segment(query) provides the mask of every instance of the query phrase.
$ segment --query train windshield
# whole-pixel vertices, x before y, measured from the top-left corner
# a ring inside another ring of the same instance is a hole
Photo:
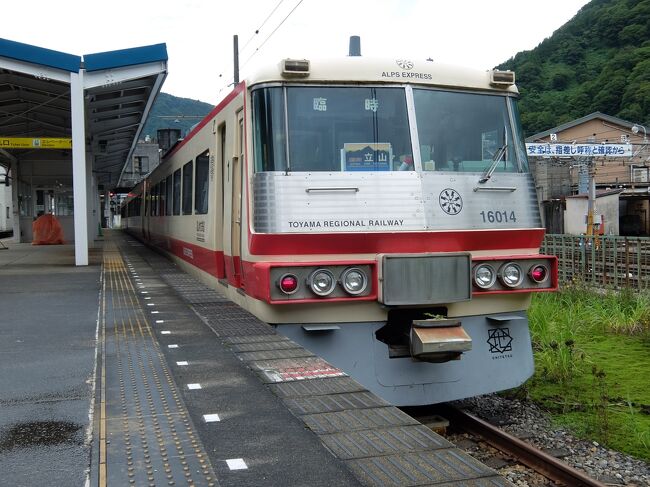
[[[253,91],[255,164],[257,171],[387,171],[400,168],[413,170],[413,157],[405,92],[403,88],[363,87],[319,87],[286,87],[286,113],[285,110],[285,91],[281,88],[266,88]]]
[[[260,88],[252,92],[255,163],[255,171],[408,171],[417,168],[414,158],[405,87],[370,87],[292,86]],[[486,172],[527,172],[527,165],[522,136],[518,129],[516,106],[512,99],[503,96],[443,91],[415,87],[413,94],[422,169],[426,171]]]
[[[498,172],[528,172],[522,133],[518,129],[518,116],[513,98],[495,95],[443,91],[415,88],[414,92],[414,100],[422,167],[426,171],[483,172],[491,169]]]

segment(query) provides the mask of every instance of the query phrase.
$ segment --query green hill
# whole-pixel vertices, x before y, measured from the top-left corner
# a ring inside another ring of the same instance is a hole
[[[650,0],[593,0],[582,8],[572,19],[532,50],[520,52],[498,67],[515,71],[521,98],[520,109],[525,132],[528,136],[597,111],[647,126],[650,121]]]
[[[156,99],[151,109],[150,113],[144,126],[141,138],[144,139],[145,135],[149,135],[153,138],[156,137],[158,129],[169,128],[180,128],[184,137],[187,134],[193,125],[197,123],[215,107],[213,105],[196,100],[178,97],[165,93],[160,93]]]

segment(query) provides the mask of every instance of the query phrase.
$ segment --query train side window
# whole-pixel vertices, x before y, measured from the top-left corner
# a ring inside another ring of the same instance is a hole
[[[210,154],[208,149],[196,158],[195,179],[195,197],[194,208],[196,214],[208,214],[209,179],[209,164]]]
[[[173,214],[173,176],[170,174],[166,179],[166,190],[167,194],[166,207],[166,214],[169,216]]]
[[[151,202],[151,216],[157,216],[158,214],[158,195],[159,187],[157,183],[156,185],[154,185],[152,189]]]
[[[181,169],[179,169],[174,172],[173,179],[173,215],[180,215],[181,203]]]
[[[193,161],[190,161],[183,166],[182,199],[182,211],[183,215],[192,215],[193,187]]]
[[[160,190],[160,205],[159,203],[160,212],[159,214],[164,217],[166,213],[166,197],[167,199],[166,182],[164,178],[163,180],[161,180],[159,184]]]

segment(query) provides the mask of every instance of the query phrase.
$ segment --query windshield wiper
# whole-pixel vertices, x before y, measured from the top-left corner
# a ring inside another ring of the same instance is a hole
[[[484,172],[478,182],[479,183],[484,183],[488,181],[491,177],[492,173],[495,171],[496,167],[506,153],[507,148],[509,144],[504,144],[495,154],[493,158],[492,163],[488,169]]]

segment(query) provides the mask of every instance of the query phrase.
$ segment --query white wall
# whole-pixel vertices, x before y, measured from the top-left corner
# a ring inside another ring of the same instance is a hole
[[[613,194],[597,197],[594,210],[594,222],[597,223],[604,219],[604,234],[609,235],[619,235],[619,194]],[[566,198],[566,208],[564,216],[564,226],[566,234],[579,235],[586,233],[586,219],[588,208],[588,202],[587,198]]]

